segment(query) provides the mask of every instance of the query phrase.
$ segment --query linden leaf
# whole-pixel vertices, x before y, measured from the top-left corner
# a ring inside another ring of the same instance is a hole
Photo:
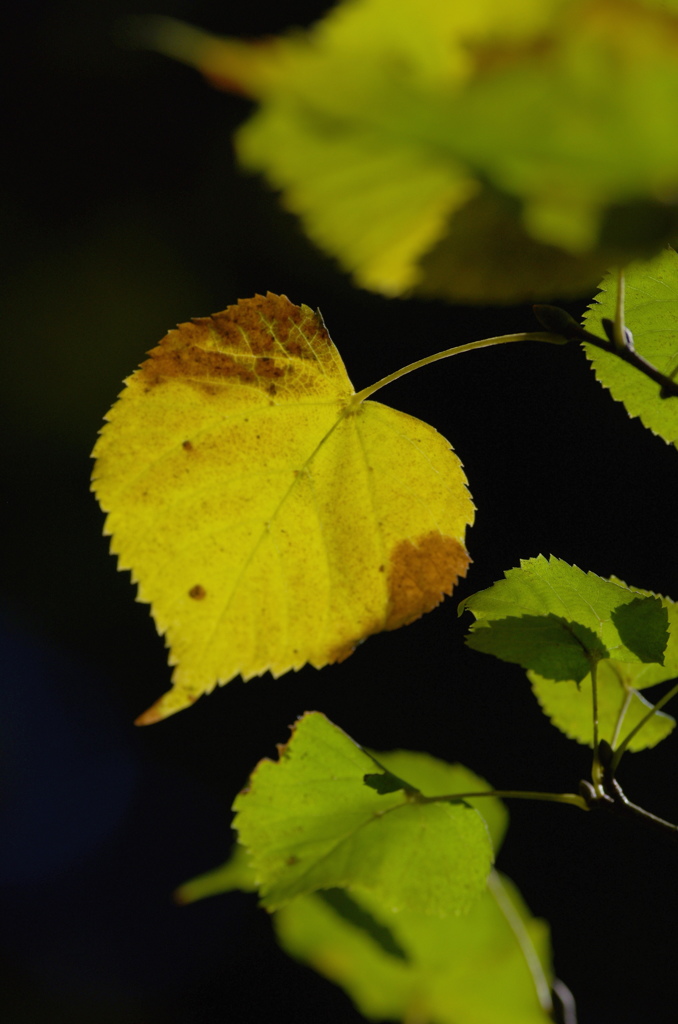
[[[264,907],[276,909],[297,896],[321,889],[348,888],[352,893],[373,892],[393,910],[412,909],[425,914],[444,915],[466,910],[483,891],[492,860],[492,845],[483,816],[465,802],[426,802],[403,790],[380,793],[364,783],[365,775],[375,770],[375,760],[321,713],[307,713],[299,720],[287,745],[281,748],[279,761],[262,760],[252,774],[246,788],[234,801],[234,824],[241,844],[249,850],[250,862]]]
[[[599,736],[615,748],[653,707],[638,691],[634,671],[643,667],[610,660],[599,663],[596,674]],[[534,693],[543,711],[555,726],[568,737],[584,745],[593,746],[592,704],[591,678],[589,673],[578,684],[575,680],[555,682],[529,670],[528,675]],[[672,732],[675,726],[675,718],[659,710],[631,740],[627,750],[638,751],[653,747]]]
[[[678,366],[678,254],[669,247],[652,261],[631,264],[625,272],[625,322],[632,333],[636,350],[665,375],[674,375]],[[600,383],[609,390],[614,399],[622,402],[630,417],[638,417],[645,426],[671,444],[678,445],[678,399],[672,398],[662,399],[657,384],[616,356],[585,343],[584,348]],[[600,286],[600,290],[584,316],[584,326],[598,335],[600,320],[604,317],[614,319],[616,299],[616,276],[606,275]]]
[[[394,777],[407,779],[408,785],[428,797],[444,794],[488,791],[493,788],[487,781],[461,764],[451,764],[425,753],[403,750],[374,753],[378,762]],[[504,803],[496,797],[484,797],[478,798],[466,797],[465,802],[476,809],[485,821],[491,838],[495,855],[501,846],[508,824],[508,813]]]
[[[553,680],[572,679],[578,682],[590,671],[591,660],[605,658],[609,653],[594,632],[581,624],[551,614],[539,616],[508,617],[492,621],[466,638],[467,645],[477,651],[491,654],[506,661],[519,664],[524,668],[537,670]]]
[[[579,293],[593,285],[605,267],[654,253],[672,237],[678,217],[678,159],[674,142],[678,81],[675,53],[678,23],[676,7],[639,0],[605,4],[597,0],[485,0],[474,4],[443,0],[343,0],[307,30],[256,43],[214,38],[169,19],[154,20],[145,30],[146,43],[196,66],[215,83],[250,95],[260,106],[235,138],[242,166],[265,175],[317,245],[333,255],[361,286],[393,295],[413,290],[455,299],[503,301]]]
[[[554,1019],[547,1010],[552,976],[548,931],[545,923],[532,917],[514,885],[505,877],[493,873],[487,890],[464,916],[433,917],[406,910],[394,915],[386,901],[373,894],[362,893],[350,896],[357,909],[369,917],[370,925],[334,906],[320,893],[297,898],[274,914],[275,931],[284,950],[344,988],[362,1014],[369,1019],[444,1024],[548,1024]]]
[[[599,734],[614,747],[620,744],[653,706],[639,691],[669,680],[678,677],[678,604],[665,597],[660,597],[648,591],[631,587],[614,577],[610,580],[640,596],[656,598],[660,602],[668,618],[669,634],[662,662],[626,663],[612,659],[600,662],[597,671]],[[570,738],[589,746],[593,745],[590,674],[586,676],[578,686],[573,682],[556,682],[542,677],[535,672],[528,672],[533,691],[542,709],[556,727]],[[676,723],[671,715],[659,710],[635,735],[626,749],[636,751],[651,748],[671,733]],[[620,607],[617,612],[635,608],[632,603]]]
[[[658,597],[639,594],[618,581],[605,580],[591,572],[587,573],[552,556],[548,560],[541,556],[521,562],[520,567],[506,572],[504,579],[464,600],[459,607],[459,614],[469,609],[476,618],[469,641],[471,645],[545,674],[545,665],[549,663],[554,679],[576,678],[577,674],[568,675],[574,654],[579,674],[585,663],[576,657],[576,648],[595,658],[610,657],[626,662],[661,662],[668,638],[667,613]],[[488,625],[503,621],[505,628],[488,631]],[[640,629],[646,632],[641,646],[638,636]],[[533,619],[545,618],[538,630]],[[521,627],[519,622],[526,617],[528,628]],[[493,635],[497,641],[496,650],[491,648]],[[619,609],[628,606],[620,616]]]
[[[468,641],[470,646],[524,666],[542,710],[565,735],[583,744],[593,745],[591,674],[589,657],[597,663],[597,680],[599,735],[616,748],[653,706],[637,691],[678,676],[678,604],[638,588],[631,588],[615,577],[607,581],[552,557],[548,561],[541,557],[521,562],[521,568],[508,571],[503,580],[463,601],[459,611],[470,610],[478,617]],[[657,711],[631,740],[628,750],[638,751],[655,745],[672,731],[676,723],[670,715]]]
[[[269,293],[171,330],[127,383],[97,441],[93,488],[107,516],[105,528],[122,569],[131,569],[140,600],[149,603],[159,632],[166,635],[175,686],[138,720],[146,724],[166,717],[239,674],[245,679],[270,671],[275,677],[309,663],[318,668],[347,657],[367,635],[405,625],[436,606],[468,569],[464,531],[474,514],[461,465],[447,441],[426,423],[373,401],[357,400],[342,361],[318,313]]]

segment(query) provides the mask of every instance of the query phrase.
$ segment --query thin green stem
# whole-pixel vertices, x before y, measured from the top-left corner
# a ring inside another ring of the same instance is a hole
[[[620,267],[618,271],[617,282],[617,291],[615,307],[615,315],[613,329],[613,342],[618,352],[625,350],[627,347],[627,342],[624,319],[625,315],[625,281],[624,270]]]
[[[678,682],[650,709],[629,733],[615,750],[611,765],[611,773],[615,773],[623,755],[632,739],[656,713],[662,709],[672,698],[678,694]]]
[[[593,749],[592,778],[596,792],[601,789],[603,781],[603,773],[600,760],[599,745],[598,700],[597,683],[597,661],[591,658],[592,711],[593,719]]]
[[[357,406],[378,390],[388,384],[413,371],[443,359],[477,349],[503,344],[522,341],[543,341],[555,344],[562,344],[563,340],[560,336],[547,332],[520,332],[522,333],[492,337],[453,347],[418,360],[392,373],[354,395],[351,402],[351,406]]]
[[[514,905],[499,874],[493,870],[488,877],[488,887],[496,902],[513,933],[532,977],[539,1003],[546,1014],[552,1014],[553,1006],[550,986],[534,944],[522,918]]]
[[[572,805],[584,810],[590,809],[587,803],[579,794],[563,793],[553,793],[537,791],[489,790],[484,791],[457,793],[431,797],[427,797],[418,793],[413,797],[413,802],[426,804],[437,802],[455,801],[483,797],[494,797],[502,799],[519,799],[554,802]]]
[[[632,692],[625,688],[625,695],[616,722],[613,734],[610,744],[613,749],[619,738],[624,719],[632,698]]]

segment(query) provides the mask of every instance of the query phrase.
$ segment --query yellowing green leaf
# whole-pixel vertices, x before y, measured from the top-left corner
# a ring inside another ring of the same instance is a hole
[[[241,844],[248,849],[252,871],[264,906],[274,910],[300,895],[321,889],[348,888],[352,894],[373,893],[393,910],[413,909],[424,914],[444,915],[468,909],[483,891],[492,861],[492,846],[486,824],[478,811],[462,802],[426,802],[401,790],[380,794],[364,782],[365,775],[377,770],[374,759],[320,713],[308,713],[299,720],[278,761],[262,760],[253,772],[246,788],[236,799],[234,824]]]
[[[656,251],[675,231],[678,163],[674,144],[678,73],[675,57],[678,25],[676,6],[629,0],[529,0],[508,4],[500,0],[452,3],[447,0],[346,0],[333,6],[317,25],[262,44],[216,39],[169,20],[156,21],[149,33],[152,46],[197,66],[214,81],[249,94],[261,104],[235,140],[243,167],[263,173],[317,244],[336,257],[361,286],[395,295],[413,289],[454,298],[496,301],[571,293],[593,286],[605,266]]]
[[[393,914],[384,899],[362,893],[353,899],[389,932],[403,955],[390,955],[368,930],[343,917],[318,894],[298,898],[273,915],[276,931],[283,949],[344,988],[362,1014],[369,1019],[436,1024],[548,1024],[553,1020],[545,1007],[552,975],[547,927],[532,917],[514,886],[506,879],[494,874],[491,885],[465,916],[431,917],[409,911]],[[524,953],[529,951],[531,970]]]
[[[644,666],[611,661],[602,661],[597,668],[597,684],[599,735],[615,748],[651,709],[653,705],[638,692],[635,675],[636,670],[642,671]],[[591,678],[589,673],[578,685],[574,680],[556,682],[529,671],[528,675],[535,695],[543,711],[566,736],[588,746],[593,746],[592,705]],[[653,747],[673,731],[676,719],[659,710],[631,740],[627,750],[637,751]]]
[[[166,717],[239,674],[246,680],[270,670],[275,677],[309,663],[318,668],[348,656],[362,639],[381,630],[398,628],[436,606],[466,571],[465,528],[474,517],[463,471],[448,442],[427,424],[374,401],[357,401],[343,363],[318,313],[269,293],[172,330],[126,383],[95,448],[94,491],[107,514],[106,527],[121,568],[129,569],[169,646],[174,688],[139,719],[144,724]]]
[[[636,351],[664,374],[672,376],[678,368],[678,256],[672,248],[666,248],[652,261],[631,264],[625,272],[625,322],[632,332]],[[644,425],[669,443],[678,444],[678,398],[661,399],[660,386],[616,356],[588,344],[583,344],[600,384],[609,389],[614,399],[623,403],[631,417],[638,417]],[[614,319],[617,286],[616,275],[607,275],[601,283],[600,291],[584,316],[585,326],[594,333],[600,334],[600,320],[604,317]]]

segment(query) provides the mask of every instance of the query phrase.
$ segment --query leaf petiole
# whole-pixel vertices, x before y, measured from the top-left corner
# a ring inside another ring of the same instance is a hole
[[[432,797],[428,797],[418,794],[411,797],[413,802],[428,804],[428,803],[457,801],[482,797],[494,797],[502,799],[521,799],[562,803],[578,807],[583,810],[588,810],[589,806],[586,800],[578,794],[566,793],[555,793],[536,791],[490,790],[484,791],[458,793]]]
[[[378,390],[388,384],[413,371],[445,358],[477,349],[514,342],[525,341],[542,341],[554,344],[563,344],[566,340],[557,334],[548,332],[523,332],[515,334],[511,334],[483,339],[447,349],[422,358],[401,368],[358,392],[353,396],[350,404],[354,407],[360,404]]]
[[[656,713],[662,709],[672,698],[678,694],[678,682],[651,708],[627,735],[619,746],[614,750],[614,754],[611,762],[610,769],[613,775],[615,773],[623,755],[632,739]]]
[[[600,757],[600,750],[598,712],[597,667],[597,660],[593,658],[590,661],[590,666],[592,698],[593,734],[593,749],[592,778],[596,791],[602,793],[603,781],[603,769]]]
[[[659,385],[661,398],[678,397],[678,383],[669,375],[664,374],[635,350],[630,333],[625,327],[623,332],[624,342],[623,347],[618,347],[616,338],[601,338],[582,327],[566,311],[554,306],[540,304],[532,307],[538,322],[549,330],[561,335],[565,340],[585,342],[619,357]],[[603,325],[605,329],[610,328],[610,332],[614,337],[615,323],[608,320]]]
[[[624,318],[625,296],[625,278],[623,268],[619,268],[617,279],[617,288],[615,312],[615,316],[612,334],[612,341],[618,352],[626,350],[629,346],[630,340],[625,327]]]
[[[553,1004],[550,987],[534,943],[524,922],[510,898],[500,876],[493,869],[488,878],[488,888],[512,931],[520,948],[533,980],[539,1002],[545,1013],[551,1014],[553,1010]]]

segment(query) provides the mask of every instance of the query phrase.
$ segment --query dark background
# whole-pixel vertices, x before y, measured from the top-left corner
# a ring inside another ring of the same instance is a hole
[[[598,386],[578,349],[527,345],[474,353],[393,384],[384,400],[429,421],[452,441],[467,470],[479,515],[468,539],[475,565],[453,600],[407,629],[370,639],[343,665],[231,685],[158,726],[135,730],[131,720],[169,687],[165,650],[125,574],[117,574],[101,532],[103,518],[88,492],[89,454],[103,415],[142,356],[174,324],[268,289],[321,308],[357,388],[416,358],[452,344],[535,327],[529,308],[472,309],[415,301],[390,301],[359,291],[305,240],[265,187],[234,170],[230,134],[248,113],[248,102],[210,90],[195,73],[153,54],[127,50],[117,42],[126,15],[158,11],[227,34],[257,35],[313,21],[329,4],[291,2],[271,11],[267,2],[26,2],[16,7],[4,69],[9,74],[0,216],[4,223],[2,320],[3,566],[0,714],[0,1011],[4,1024],[249,1024],[361,1019],[341,992],[276,949],[266,915],[238,894],[178,909],[170,899],[177,884],[224,861],[230,841],[230,802],[260,756],[272,756],[294,718],[306,709],[320,709],[359,741],[376,748],[405,747],[464,762],[501,788],[572,790],[588,771],[589,753],[558,734],[541,714],[521,670],[465,649],[456,600],[487,586],[520,559],[550,553],[590,570],[676,596],[675,452],[627,416]],[[556,969],[578,998],[581,1024],[670,1024],[674,986],[677,846],[631,826],[559,806],[516,803],[500,864],[553,929]],[[677,820],[675,739],[650,752],[628,757],[621,774],[631,796],[656,812]]]

